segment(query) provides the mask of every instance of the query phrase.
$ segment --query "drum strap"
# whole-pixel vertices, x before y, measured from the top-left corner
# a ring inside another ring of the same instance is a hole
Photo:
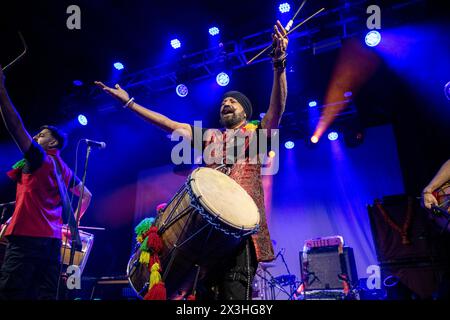
[[[54,159],[51,155],[50,158],[54,164],[55,170],[55,174],[62,203],[62,214],[63,222],[67,223],[70,229],[72,241],[72,245],[75,246],[76,250],[81,250],[82,245],[81,240],[75,219],[72,207],[70,201],[67,188],[62,178],[61,168],[57,160]]]

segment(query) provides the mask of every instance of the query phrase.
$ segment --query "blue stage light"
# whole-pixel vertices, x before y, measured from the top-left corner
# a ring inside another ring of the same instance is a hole
[[[82,86],[83,84],[84,83],[80,80],[74,80],[73,82],[74,86]]]
[[[293,149],[295,147],[295,143],[292,141],[287,141],[285,144],[285,148],[288,149]]]
[[[178,96],[182,97],[186,97],[188,94],[188,90],[187,86],[183,84],[179,84],[176,88],[176,92]]]
[[[87,117],[82,114],[78,115],[78,120],[81,125],[86,126],[88,123]]]
[[[374,30],[368,32],[365,38],[366,45],[371,47],[375,47],[376,46],[380,43],[381,39],[381,35],[378,31]]]
[[[290,7],[289,3],[281,3],[279,6],[279,11],[282,13],[286,13],[290,11]]]
[[[115,62],[114,65],[115,69],[120,70],[124,69],[124,65],[120,62]]]
[[[330,132],[328,135],[328,139],[331,141],[333,141],[337,140],[339,136],[337,132]]]
[[[215,36],[219,34],[220,31],[219,30],[217,27],[212,27],[210,28],[209,29],[209,33],[211,36]]]
[[[309,102],[308,106],[309,104],[309,107],[316,107],[317,106],[317,102],[316,101],[313,101]]]
[[[181,42],[177,39],[172,39],[170,43],[173,48],[176,49],[180,48],[181,46]]]
[[[221,72],[216,76],[216,80],[219,85],[222,86],[227,86],[229,83],[230,79],[227,73],[223,72]]]

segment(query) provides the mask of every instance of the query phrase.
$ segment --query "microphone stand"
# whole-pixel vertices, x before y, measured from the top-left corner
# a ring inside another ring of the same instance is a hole
[[[281,251],[280,254],[282,261],[286,268],[286,270],[289,276],[292,276],[289,269],[284,257],[284,255]],[[295,281],[295,277],[294,279],[294,284],[290,283],[291,293],[290,295],[289,293],[289,299],[290,301],[293,296],[293,295],[296,290],[295,285],[296,287]]]
[[[74,228],[76,234],[78,235],[79,233],[79,228],[78,223],[79,223],[81,207],[85,189],[85,184],[87,172],[88,163],[89,157],[91,150],[91,146],[88,145],[87,150],[84,168],[83,176],[81,186],[81,191],[76,211],[76,214]],[[81,251],[82,245],[82,241],[81,243],[80,238],[79,236],[74,238],[76,239],[75,244],[74,246],[73,239],[72,238],[72,242],[70,254],[69,265],[73,265],[74,261],[75,252],[79,247]]]

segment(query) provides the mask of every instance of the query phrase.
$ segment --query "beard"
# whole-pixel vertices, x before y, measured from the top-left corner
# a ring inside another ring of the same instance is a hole
[[[238,124],[244,120],[245,120],[245,112],[238,113],[234,112],[231,116],[221,114],[220,119],[220,123],[226,128],[231,128]]]

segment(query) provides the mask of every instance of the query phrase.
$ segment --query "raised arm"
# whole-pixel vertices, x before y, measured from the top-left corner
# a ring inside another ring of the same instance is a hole
[[[4,84],[4,76],[2,68],[0,66],[0,112],[2,116],[3,120],[8,131],[19,148],[22,153],[26,153],[29,149],[32,143],[32,138],[25,128],[21,118],[11,101],[8,94]]]
[[[129,102],[130,100],[129,94],[116,83],[115,88],[111,88],[102,83],[103,82],[96,81],[95,84],[100,87],[103,91],[107,93],[124,105],[128,104],[127,108],[131,110],[152,124],[162,129],[167,132],[171,133],[176,130],[186,138],[192,139],[192,130],[189,124],[185,123],[182,123],[172,120],[165,116],[161,114],[144,107],[140,105],[134,101]]]
[[[269,129],[276,129],[279,125],[285,109],[287,94],[287,85],[285,65],[286,60],[286,51],[288,43],[288,39],[285,36],[287,32],[286,31],[279,21],[277,21],[277,25],[274,26],[274,30],[273,39],[275,47],[273,56],[274,76],[272,91],[268,110],[262,120],[262,128]]]

